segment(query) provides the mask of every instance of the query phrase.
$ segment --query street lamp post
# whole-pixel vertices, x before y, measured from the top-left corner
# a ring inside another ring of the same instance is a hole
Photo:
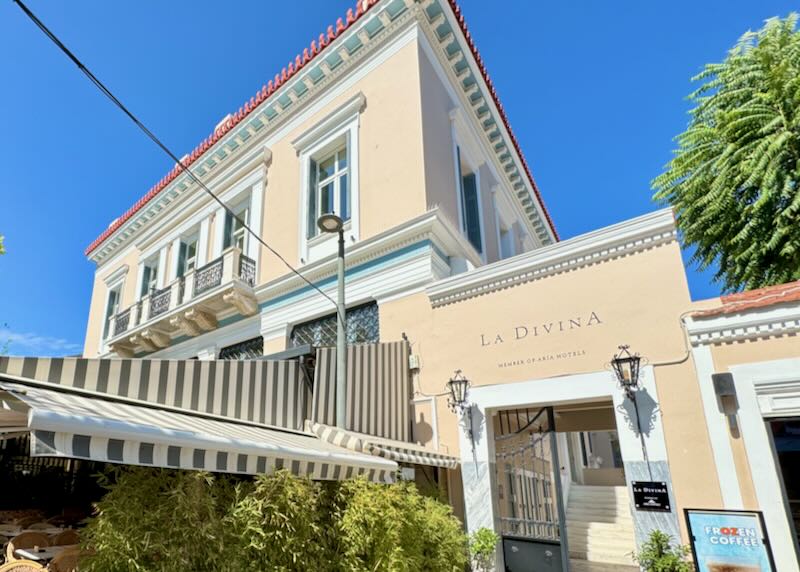
[[[344,247],[344,225],[342,219],[335,214],[329,213],[319,217],[317,224],[320,230],[327,233],[338,233],[338,246],[337,269],[338,285],[337,308],[337,352],[336,375],[336,425],[345,430],[346,420],[346,326],[345,301],[345,270]]]

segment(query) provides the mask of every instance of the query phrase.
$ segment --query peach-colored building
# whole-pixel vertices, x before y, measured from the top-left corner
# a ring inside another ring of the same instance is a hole
[[[445,491],[470,532],[487,525],[507,539],[497,556],[513,571],[518,551],[559,567],[562,560],[541,546],[567,546],[574,569],[633,568],[629,555],[657,527],[688,543],[684,508],[762,511],[778,571],[798,571],[794,522],[800,501],[797,455],[800,408],[800,285],[694,303],[690,298],[671,211],[663,210],[560,242],[455,0],[359,0],[351,11],[306,48],[237,112],[224,117],[205,141],[181,160],[228,208],[222,207],[177,166],[85,251],[96,267],[84,352],[86,358],[239,359],[280,353],[295,347],[332,345],[336,307],[305,280],[335,298],[336,238],[317,231],[316,219],[332,211],[345,219],[348,342],[359,344],[409,339],[414,439],[429,450],[459,456],[460,469],[416,470]],[[608,363],[623,343],[644,357],[635,401],[620,388]],[[635,507],[633,489],[644,481],[664,484],[669,505],[660,513]],[[444,386],[458,368],[470,380],[469,409],[454,414]],[[273,254],[277,251],[302,278]],[[270,246],[260,244],[244,223]]]

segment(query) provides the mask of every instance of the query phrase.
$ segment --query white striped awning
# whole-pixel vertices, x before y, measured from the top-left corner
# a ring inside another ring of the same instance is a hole
[[[457,457],[437,452],[415,444],[411,443],[387,439],[341,429],[336,427],[314,422],[308,422],[306,427],[322,441],[357,452],[362,452],[399,462],[448,468],[457,468],[459,461]]]
[[[0,434],[17,433],[22,429],[31,434],[31,455],[65,457],[112,463],[245,474],[269,473],[280,468],[317,480],[339,480],[362,475],[375,482],[393,482],[397,468],[396,462],[348,450],[318,439],[313,435],[251,423],[216,419],[189,412],[176,412],[143,403],[137,404],[66,391],[4,381],[0,383]]]

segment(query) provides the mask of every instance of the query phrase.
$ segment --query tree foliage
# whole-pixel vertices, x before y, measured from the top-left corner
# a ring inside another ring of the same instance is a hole
[[[781,283],[800,278],[800,104],[800,33],[795,30],[798,15],[792,14],[785,19],[771,18],[760,31],[746,33],[721,63],[709,64],[692,80],[703,84],[688,97],[694,105],[688,129],[676,138],[678,148],[662,174],[653,181],[656,200],[669,203],[675,208],[679,227],[686,242],[696,247],[694,260],[702,269],[718,263],[716,278],[729,291]]]
[[[117,468],[103,480],[108,492],[97,505],[97,512],[82,536],[88,556],[81,563],[82,572],[184,572],[188,570],[226,572],[247,570],[294,572],[313,570],[323,572],[400,572],[422,570],[437,572],[462,572],[467,561],[466,538],[450,507],[419,494],[413,484],[379,485],[361,479],[335,483],[318,483],[281,471],[269,476],[263,474],[250,481],[196,472],[135,468]]]

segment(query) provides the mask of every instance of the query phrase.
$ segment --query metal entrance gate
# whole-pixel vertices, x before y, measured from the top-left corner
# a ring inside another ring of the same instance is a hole
[[[567,572],[569,568],[567,539],[554,416],[552,406],[539,409],[502,410],[495,418],[495,462],[501,530],[506,570],[510,572]]]

